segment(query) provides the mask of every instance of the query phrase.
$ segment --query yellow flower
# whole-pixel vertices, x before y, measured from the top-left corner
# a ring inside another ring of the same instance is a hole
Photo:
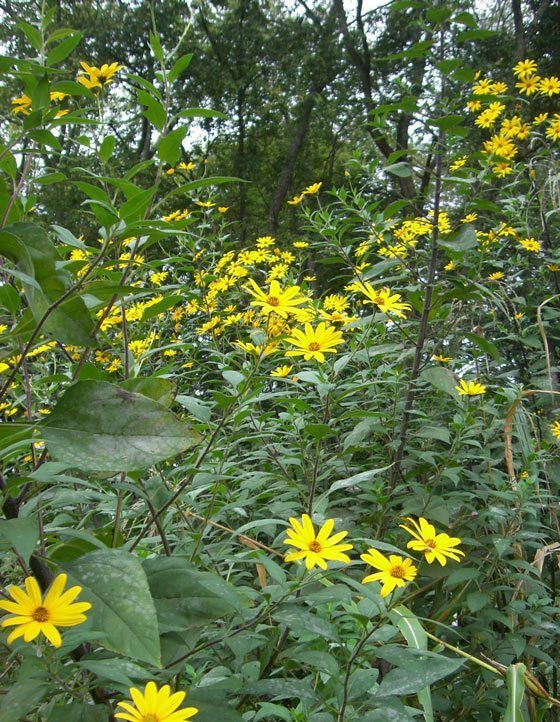
[[[195,201],[195,204],[201,207],[206,208],[211,208],[216,205],[215,203],[208,201]]]
[[[14,601],[0,601],[0,608],[14,615],[2,620],[1,627],[16,626],[9,636],[7,642],[12,643],[16,638],[23,637],[25,642],[30,642],[42,633],[55,647],[61,647],[62,639],[57,627],[67,627],[79,625],[87,619],[84,613],[92,607],[88,602],[72,603],[81,591],[81,587],[75,586],[63,592],[67,579],[67,574],[60,574],[54,580],[43,598],[39,585],[34,577],[26,577],[25,582],[25,591],[18,587],[12,586],[8,588],[8,592]]]
[[[126,712],[119,712],[115,714],[115,719],[122,719],[131,722],[183,722],[197,714],[198,709],[193,707],[178,709],[187,695],[182,691],[171,694],[170,685],[165,685],[158,690],[155,682],[151,681],[146,684],[143,692],[136,688],[129,688],[131,702],[119,702],[118,706],[123,708]]]
[[[277,343],[275,342],[265,345],[267,346],[256,345],[250,342],[235,341],[235,345],[251,355],[264,357],[274,352],[277,347]]]
[[[505,274],[502,272],[498,271],[490,274],[487,278],[488,280],[493,281],[498,281],[502,279],[503,279]]]
[[[550,424],[550,430],[553,436],[556,438],[560,440],[560,421],[555,421]]]
[[[300,290],[299,286],[292,286],[282,290],[277,280],[272,280],[269,287],[269,292],[265,293],[255,282],[252,278],[248,280],[252,287],[244,286],[245,290],[256,300],[251,301],[251,306],[260,306],[263,314],[275,313],[283,318],[287,318],[289,314],[295,313],[297,307],[307,302],[306,298],[300,295]]]
[[[548,118],[548,112],[543,112],[545,113],[541,113],[534,117],[533,123],[536,125],[541,124]]]
[[[522,312],[518,312],[514,314],[514,319],[518,321],[522,319],[523,318],[525,314]]]
[[[81,60],[80,64],[85,72],[85,74],[80,72],[76,80],[90,90],[97,89],[101,89],[106,85],[113,80],[113,76],[124,67],[116,62],[109,65],[104,63],[101,67],[91,66]]]
[[[475,112],[479,111],[482,107],[482,105],[481,101],[476,100],[478,101],[471,101],[467,102],[467,109],[471,112]]]
[[[433,354],[432,359],[441,363],[447,363],[453,360],[453,357],[448,357],[443,355]]]
[[[520,79],[520,81],[516,84],[516,88],[519,88],[520,93],[525,94],[528,96],[533,94],[542,89],[540,83],[541,79],[538,75],[533,75]]]
[[[477,395],[484,394],[486,390],[486,386],[474,381],[465,382],[462,378],[457,386],[455,388],[460,395],[465,395],[472,396]]]
[[[256,244],[259,249],[262,249],[276,245],[275,244],[275,239],[270,236],[264,236],[256,239]]]
[[[535,61],[530,59],[526,60],[520,61],[514,66],[513,71],[516,76],[520,78],[524,78],[533,75],[537,69],[537,65]]]
[[[370,283],[366,282],[356,282],[355,289],[361,292],[366,298],[363,304],[372,304],[377,306],[382,313],[391,313],[401,318],[406,318],[403,312],[411,309],[410,304],[400,301],[400,294],[392,294],[390,289],[386,287],[377,290],[372,287]]]
[[[302,194],[298,196],[294,196],[291,200],[288,200],[288,204],[293,205],[297,205],[301,203],[303,199],[304,195],[303,192]]]
[[[406,582],[413,581],[417,574],[417,569],[413,564],[411,559],[402,557],[397,555],[390,555],[388,559],[381,554],[378,550],[371,548],[368,552],[361,555],[361,559],[380,571],[366,576],[361,582],[365,584],[374,581],[380,581],[382,585],[381,596],[386,597],[397,587],[404,587]]]
[[[550,96],[560,93],[560,80],[557,76],[544,77],[540,82],[539,91],[543,94]]]
[[[351,560],[344,552],[354,548],[352,544],[345,543],[341,544],[339,542],[348,535],[348,531],[342,531],[330,536],[335,522],[331,519],[326,520],[317,535],[310,517],[304,513],[300,521],[295,518],[290,518],[291,527],[286,530],[288,537],[282,543],[295,547],[299,550],[286,555],[285,559],[287,562],[305,559],[306,568],[310,570],[317,566],[324,570],[327,570],[327,561],[340,561],[348,564]]]
[[[541,244],[533,238],[529,238],[525,239],[521,239],[518,244],[524,249],[528,251],[536,253],[541,250]]]
[[[444,270],[449,271],[455,270],[456,266],[456,264],[454,261],[450,261],[444,266]]]
[[[229,207],[227,206],[218,206],[218,212],[222,214],[226,213],[229,209]]]
[[[312,282],[316,280],[316,276],[312,275],[308,275],[304,276],[303,280],[307,282]]]
[[[500,162],[492,166],[493,173],[499,177],[504,177],[510,173],[511,173],[513,169],[509,163],[504,161],[505,162]]]
[[[477,212],[473,212],[468,214],[463,218],[461,220],[462,223],[471,223],[477,220],[478,216]]]
[[[501,81],[499,81],[491,84],[489,87],[491,93],[497,95],[509,92],[507,84]]]
[[[547,264],[547,269],[551,271],[552,272],[560,272],[560,265],[552,263],[553,264]]]
[[[270,372],[271,376],[279,378],[283,378],[287,377],[290,373],[293,367],[292,365],[283,365],[282,366],[278,366],[275,370]]]
[[[292,244],[294,248],[299,249],[303,249],[308,247],[310,243],[303,241],[296,241]]]
[[[465,165],[467,161],[467,156],[463,156],[458,158],[449,166],[450,171],[455,171],[459,169]]]
[[[32,102],[31,98],[24,93],[21,97],[16,98],[11,101],[12,107],[12,111],[14,114],[21,113],[28,116],[29,112]]]
[[[175,169],[172,167],[168,169],[164,172],[168,175],[173,175],[175,173]]]
[[[303,195],[313,195],[318,194],[319,191],[322,185],[322,182],[318,182],[311,185],[307,187],[303,193]]]
[[[491,90],[490,89],[493,82],[489,79],[482,79],[476,84],[472,87],[472,93],[476,95],[483,95],[490,94]]]
[[[410,517],[404,517],[411,524],[413,529],[409,528],[401,523],[401,527],[415,538],[407,543],[407,548],[424,553],[426,560],[430,565],[435,559],[444,567],[447,562],[447,557],[456,561],[461,561],[460,557],[465,553],[455,547],[462,542],[459,538],[450,537],[447,533],[436,534],[434,526],[428,522],[425,518],[421,517],[417,521]]]
[[[333,326],[329,325],[321,321],[315,329],[310,323],[305,323],[305,331],[298,329],[294,329],[291,336],[286,341],[297,348],[286,352],[286,356],[304,356],[305,360],[315,359],[321,363],[325,361],[324,353],[336,353],[336,346],[344,342],[342,333]]]
[[[550,126],[546,129],[545,133],[547,138],[554,140],[560,140],[560,114],[555,114],[553,118],[550,122]]]
[[[189,172],[195,169],[196,168],[196,164],[192,162],[187,163],[183,162],[180,162],[178,166],[179,169],[184,171]]]

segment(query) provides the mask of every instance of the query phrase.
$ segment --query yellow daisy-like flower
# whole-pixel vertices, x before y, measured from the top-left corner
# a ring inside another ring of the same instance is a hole
[[[278,366],[275,370],[270,372],[270,376],[280,378],[284,378],[288,376],[293,369],[293,365],[284,365]]]
[[[309,243],[305,241],[294,241],[292,245],[293,245],[294,248],[299,249],[303,249],[308,247]]]
[[[304,193],[302,193],[302,194],[294,196],[292,199],[287,201],[289,205],[297,205],[301,203],[303,199],[304,195]]]
[[[449,169],[451,171],[455,171],[459,169],[465,165],[467,161],[467,156],[458,157],[455,161],[450,164]]]
[[[305,195],[314,195],[318,193],[321,188],[322,184],[322,182],[318,182],[311,185],[307,187],[303,193]]]
[[[274,313],[283,318],[287,318],[289,314],[294,314],[298,307],[307,302],[306,298],[300,295],[300,286],[292,286],[282,291],[278,280],[272,280],[270,284],[268,293],[265,293],[256,283],[253,279],[248,279],[252,287],[244,286],[245,290],[256,300],[251,301],[251,306],[260,306],[262,314],[267,314]]]
[[[560,79],[555,76],[546,77],[541,79],[539,89],[541,93],[550,96],[555,95],[560,93]]]
[[[287,338],[287,342],[297,347],[286,352],[286,356],[304,356],[305,360],[315,359],[321,363],[325,361],[324,353],[336,353],[336,346],[345,342],[341,332],[333,326],[321,321],[315,329],[310,323],[305,323],[305,331],[298,329],[292,329],[292,336]]]
[[[450,261],[444,266],[444,270],[449,271],[455,270],[456,268],[456,264],[454,261]]]
[[[87,602],[72,603],[83,589],[79,586],[75,586],[63,592],[67,579],[67,574],[60,574],[55,579],[46,593],[43,597],[38,583],[34,577],[27,577],[24,582],[25,590],[15,586],[8,587],[8,592],[14,601],[0,601],[0,608],[8,612],[12,615],[2,621],[1,627],[16,626],[7,639],[9,644],[21,636],[25,642],[30,642],[42,633],[53,646],[60,647],[62,643],[62,639],[57,627],[77,626],[86,620],[85,612],[91,608],[91,604]]]
[[[487,278],[491,281],[498,281],[502,279],[503,279],[505,274],[502,272],[498,271],[490,274]]]
[[[469,101],[466,106],[468,111],[472,112],[476,112],[478,111],[482,108],[482,104],[481,101],[475,100],[477,101]]]
[[[465,382],[467,381],[461,379],[458,386],[455,387],[459,394],[460,395],[466,395],[471,396],[484,394],[486,390],[486,386],[474,381]]]
[[[79,74],[76,81],[83,85],[90,90],[102,88],[113,80],[115,74],[124,67],[116,62],[110,64],[104,64],[100,67],[92,66],[82,61],[79,62],[86,74]]]
[[[403,524],[399,526],[409,533],[415,538],[407,543],[407,548],[424,553],[426,560],[430,565],[435,559],[444,567],[447,562],[447,557],[456,561],[461,561],[460,557],[464,556],[464,552],[455,548],[461,543],[461,539],[452,537],[445,533],[436,534],[435,527],[424,518],[420,517],[417,521],[410,517],[404,519],[412,525],[412,529]]]
[[[170,685],[164,685],[159,691],[154,681],[149,681],[143,691],[135,688],[130,688],[131,702],[119,702],[117,706],[122,707],[125,711],[116,713],[114,718],[126,720],[130,722],[183,722],[198,713],[198,709],[193,707],[178,709],[186,697],[186,693],[181,691],[171,694]]]
[[[366,298],[363,304],[372,304],[378,307],[381,312],[386,313],[391,313],[401,318],[406,318],[403,312],[411,309],[410,304],[400,301],[401,297],[400,294],[393,294],[389,288],[385,287],[378,290],[374,289],[369,282],[357,282],[355,285],[356,290],[360,291]]]
[[[519,241],[519,245],[524,249],[528,251],[536,253],[541,250],[541,244],[533,238],[526,238],[528,239],[523,239]]]
[[[286,530],[288,537],[282,543],[298,548],[298,551],[287,553],[285,560],[289,562],[304,559],[306,567],[309,571],[318,565],[322,570],[327,570],[327,561],[338,561],[349,563],[350,559],[344,552],[348,551],[353,548],[353,544],[343,543],[338,543],[347,536],[348,531],[342,531],[330,536],[334,526],[334,520],[327,519],[316,535],[314,526],[308,514],[303,514],[301,521],[295,518],[290,518],[291,527]]]
[[[500,162],[492,166],[493,173],[499,177],[504,177],[512,172],[513,170],[510,164],[504,161],[505,162]]]
[[[521,79],[516,85],[520,92],[526,94],[528,96],[533,94],[541,90],[540,83],[541,79],[540,76],[532,75]]]
[[[371,548],[368,552],[361,555],[361,559],[380,571],[366,576],[361,582],[365,584],[374,581],[380,581],[382,585],[381,596],[386,597],[397,587],[404,587],[406,582],[413,581],[417,574],[417,569],[413,564],[411,559],[402,557],[397,555],[390,555],[388,559],[381,554],[378,550]]]
[[[537,125],[541,124],[547,120],[548,116],[548,112],[543,112],[545,113],[541,113],[534,117],[533,124]]]
[[[537,63],[533,60],[529,59],[529,60],[520,61],[514,66],[513,71],[516,76],[520,78],[524,78],[532,75],[536,72],[537,68]]]
[[[560,421],[555,421],[550,424],[550,430],[553,436],[556,438],[560,440]]]
[[[442,363],[448,363],[453,360],[453,357],[449,357],[442,355],[434,354],[432,357],[433,360]]]

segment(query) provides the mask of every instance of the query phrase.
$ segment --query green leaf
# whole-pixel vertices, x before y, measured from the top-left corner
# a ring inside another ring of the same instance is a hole
[[[182,154],[182,142],[186,135],[187,131],[187,127],[183,126],[172,131],[165,136],[162,137],[159,142],[157,152],[159,158],[173,167],[180,159]]]
[[[56,707],[51,710],[46,722],[108,722],[109,718],[109,711],[105,706],[98,704],[85,704],[78,702],[71,702],[61,707]]]
[[[152,49],[155,58],[160,62],[162,62],[164,57],[164,52],[159,38],[157,34],[150,32],[149,37],[150,46]]]
[[[405,667],[399,667],[392,670],[384,677],[376,693],[376,697],[402,696],[421,693],[425,688],[455,672],[463,665],[464,661],[449,658],[442,656],[436,657],[432,655],[424,659],[420,658],[416,661],[409,661]]]
[[[189,53],[182,56],[174,63],[168,74],[168,79],[170,83],[174,82],[184,70],[186,70],[190,63],[193,57],[193,53]]]
[[[197,722],[243,722],[243,718],[237,710],[228,704],[224,693],[213,689],[195,688],[187,692],[187,697],[184,704],[188,706],[193,706],[199,710],[196,716]]]
[[[38,678],[26,678],[11,684],[6,694],[0,697],[0,722],[15,722],[23,717],[31,710],[42,701],[51,685],[46,680]]]
[[[393,623],[397,626],[410,647],[419,650],[428,650],[428,638],[420,622],[414,614],[405,605],[398,605],[389,612],[389,617]],[[429,686],[417,692],[418,699],[423,708],[425,722],[434,722],[433,708],[430,689]]]
[[[522,709],[525,687],[524,675],[527,667],[522,663],[509,665],[507,671],[508,703],[503,722],[524,722],[524,718]]]
[[[100,642],[107,649],[160,667],[160,647],[156,612],[145,573],[137,557],[122,550],[108,549],[91,552],[74,561],[61,565],[82,588],[79,600],[91,602],[92,607],[86,614],[93,630],[104,634]]]
[[[239,606],[239,598],[235,590],[220,577],[214,573],[198,571],[188,560],[178,557],[143,560],[143,565],[156,609],[161,633],[189,629],[207,625],[215,620],[235,613]]]
[[[308,634],[313,634],[320,638],[329,639],[335,641],[338,639],[337,629],[330,622],[307,610],[296,604],[285,604],[278,607],[272,616],[278,622],[290,628],[290,632],[297,636],[304,636]]]
[[[139,102],[147,108],[142,113],[152,124],[157,129],[161,131],[165,125],[166,113],[162,103],[144,90],[140,89],[137,92]]]
[[[54,48],[47,54],[46,63],[48,65],[54,65],[60,62],[69,56],[82,39],[83,33],[77,32],[64,39],[61,43]]]
[[[464,336],[468,339],[486,354],[490,355],[495,360],[500,360],[502,357],[500,352],[494,343],[476,333],[466,332]]]
[[[24,560],[27,561],[33,552],[39,538],[39,526],[37,517],[22,517],[12,519],[0,520],[0,538],[6,541],[10,546],[14,547]]]
[[[44,438],[55,461],[60,461],[84,471],[127,471],[145,468],[184,451],[199,442],[200,435],[163,406],[152,399],[104,381],[88,381],[75,382],[63,395],[43,425]]]
[[[99,157],[102,164],[105,164],[113,154],[115,146],[115,136],[112,135],[105,137],[100,146],[99,153]]]
[[[184,118],[203,117],[208,118],[212,118],[227,119],[228,116],[218,111],[210,109],[198,107],[196,108],[189,108],[182,111],[178,113],[177,117]]]
[[[18,28],[22,30],[25,35],[27,39],[34,49],[40,52],[43,44],[42,37],[40,30],[36,27],[25,21],[21,20],[17,25]]]
[[[292,700],[296,699],[316,701],[317,696],[314,690],[313,678],[301,679],[291,678],[293,679],[268,679],[255,681],[244,686],[244,692],[252,695],[269,697],[273,700],[284,699]]]
[[[457,231],[442,237],[438,237],[438,245],[452,251],[462,251],[478,247],[478,242],[475,228],[469,224],[465,224]]]
[[[449,369],[439,366],[429,366],[424,369],[421,374],[421,378],[427,381],[436,388],[446,393],[455,398],[458,398],[458,393],[455,387],[457,386],[457,381],[454,375]]]
[[[176,391],[176,384],[168,379],[152,376],[154,377],[139,377],[126,380],[120,383],[120,387],[143,395],[148,397],[167,407],[171,406],[174,400]]]
[[[410,177],[412,174],[412,169],[409,163],[403,162],[400,162],[387,166],[384,169],[385,171],[390,173],[399,177]]]

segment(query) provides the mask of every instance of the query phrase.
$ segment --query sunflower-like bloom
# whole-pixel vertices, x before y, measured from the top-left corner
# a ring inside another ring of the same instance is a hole
[[[514,74],[518,77],[523,78],[528,77],[534,74],[537,70],[537,64],[534,60],[530,59],[526,59],[518,62],[513,69]]]
[[[401,318],[406,318],[403,312],[411,309],[410,304],[400,301],[402,295],[394,293],[394,295],[389,288],[385,287],[377,290],[373,288],[371,284],[367,282],[357,282],[354,287],[366,297],[364,304],[374,304],[382,313],[390,313]]]
[[[113,80],[116,73],[124,67],[116,62],[109,64],[103,64],[101,67],[91,66],[85,62],[81,61],[80,64],[85,72],[78,75],[77,82],[83,85],[90,90],[97,89],[101,89]]]
[[[291,365],[283,365],[276,367],[276,369],[270,372],[270,376],[280,378],[284,378],[288,376],[291,372],[294,366]]]
[[[56,647],[61,647],[62,639],[57,627],[67,627],[79,625],[86,620],[85,612],[91,608],[91,604],[87,602],[73,603],[82,589],[77,585],[63,592],[67,579],[67,574],[60,574],[55,579],[43,598],[38,582],[34,577],[26,577],[25,582],[25,591],[18,587],[12,586],[7,590],[14,601],[0,601],[0,608],[14,615],[2,620],[1,627],[16,626],[7,639],[9,644],[21,636],[25,642],[30,642],[41,633]]]
[[[287,562],[305,559],[306,568],[310,570],[317,566],[325,570],[327,569],[327,561],[340,561],[348,564],[351,560],[344,552],[353,548],[353,544],[339,543],[349,532],[342,531],[330,536],[334,526],[334,521],[328,518],[316,535],[314,526],[309,516],[305,513],[300,520],[290,517],[290,523],[292,527],[286,530],[288,537],[283,543],[297,548],[299,551],[288,553],[285,558]]]
[[[435,527],[424,518],[420,517],[417,521],[410,517],[404,519],[411,524],[412,528],[402,524],[399,526],[415,538],[407,543],[407,548],[424,553],[426,560],[430,565],[435,559],[444,567],[447,562],[447,557],[456,561],[461,561],[460,557],[464,556],[464,552],[455,548],[461,543],[461,539],[452,537],[445,533],[436,534]]]
[[[135,688],[130,688],[131,702],[119,702],[117,706],[122,707],[125,711],[116,713],[114,718],[126,720],[130,722],[183,722],[198,713],[198,709],[193,707],[178,709],[187,695],[182,691],[171,694],[170,685],[165,685],[159,690],[154,682],[150,680],[145,687],[144,692]]]
[[[274,313],[285,319],[291,314],[295,313],[299,306],[307,302],[306,298],[300,294],[300,286],[292,286],[282,291],[278,280],[272,280],[270,284],[268,293],[264,292],[256,283],[253,279],[248,279],[252,287],[245,286],[245,290],[254,298],[250,305],[253,306],[260,306],[262,314],[267,314]]]
[[[461,379],[458,386],[455,387],[459,395],[465,395],[472,396],[477,395],[484,394],[486,390],[486,386],[474,381],[465,382],[465,380]]]
[[[374,581],[380,581],[382,585],[381,596],[386,597],[397,587],[404,587],[406,582],[413,581],[417,574],[417,569],[413,564],[411,559],[402,557],[397,555],[390,555],[388,559],[380,553],[377,549],[371,548],[368,552],[361,555],[361,559],[379,571],[365,577],[361,582],[365,584]]]
[[[292,329],[292,335],[287,340],[287,342],[298,348],[286,351],[286,356],[304,356],[305,360],[315,359],[321,363],[325,361],[324,353],[336,353],[336,346],[344,342],[342,333],[333,326],[328,325],[324,322],[320,322],[315,329],[310,323],[305,323],[305,331],[298,329]]]
[[[553,436],[556,438],[560,440],[560,421],[555,421],[550,424],[550,430]]]

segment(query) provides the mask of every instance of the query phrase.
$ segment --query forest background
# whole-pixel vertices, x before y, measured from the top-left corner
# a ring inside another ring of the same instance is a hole
[[[2,2],[0,197],[0,415],[1,560],[0,721],[103,722],[116,719],[149,722],[286,720],[292,722],[558,721],[559,403],[560,5],[546,0],[487,3],[397,0],[373,8],[363,3],[241,0],[230,2],[61,2]]]

